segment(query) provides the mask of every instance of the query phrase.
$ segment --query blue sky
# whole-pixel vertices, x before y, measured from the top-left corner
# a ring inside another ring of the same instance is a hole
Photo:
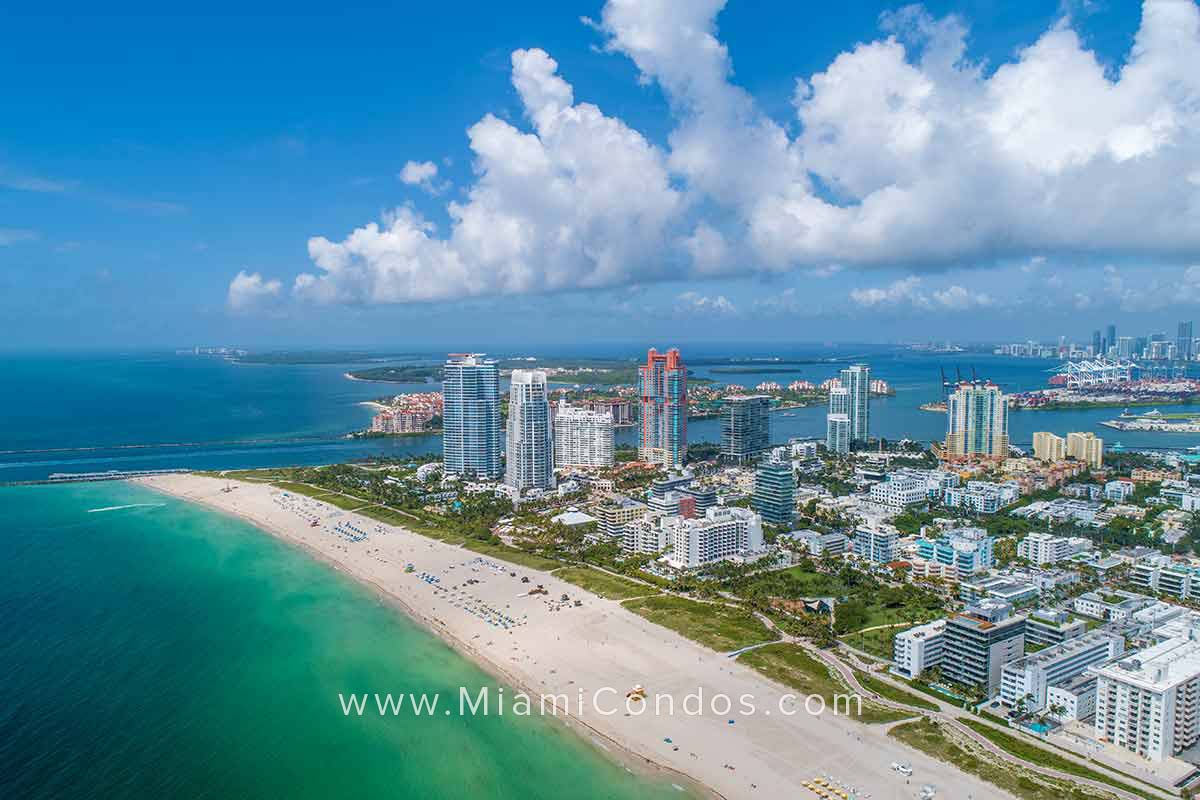
[[[704,0],[689,4],[613,0],[607,3],[257,5],[207,4],[202,14],[167,14],[162,4],[124,4],[115,12],[66,2],[51,15],[8,15],[0,39],[0,312],[7,347],[177,345],[204,342],[275,346],[514,344],[584,340],[867,340],[1077,337],[1112,319],[1124,329],[1169,330],[1200,302],[1200,145],[1197,132],[1199,14],[1191,1],[1159,3],[1148,15],[1131,3],[975,2],[882,6]]]

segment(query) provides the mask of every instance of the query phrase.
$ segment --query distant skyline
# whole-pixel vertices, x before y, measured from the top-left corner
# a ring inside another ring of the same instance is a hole
[[[1190,0],[1132,3],[968,0],[911,5],[858,2],[834,9],[716,0],[595,0],[581,3],[465,4],[384,10],[372,5],[264,7],[258,15],[219,1],[193,17],[136,2],[115,15],[71,2],[50,14],[10,13],[0,67],[10,76],[0,114],[0,349],[235,344],[263,349],[292,347],[438,349],[455,342],[506,349],[561,343],[686,345],[690,342],[838,342],[1075,340],[1115,322],[1121,335],[1174,331],[1200,308],[1200,7]]]

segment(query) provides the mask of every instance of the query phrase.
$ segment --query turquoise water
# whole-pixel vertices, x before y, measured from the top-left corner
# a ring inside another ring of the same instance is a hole
[[[347,381],[342,375],[351,365],[284,366],[240,365],[217,359],[149,353],[97,355],[29,355],[0,357],[0,371],[10,389],[0,393],[0,482],[43,479],[53,473],[166,468],[215,469],[334,463],[375,455],[402,457],[441,451],[440,437],[434,435],[356,441],[343,438],[347,432],[365,427],[373,411],[359,403],[390,393],[428,389],[428,385],[398,385]],[[890,381],[897,395],[871,401],[871,434],[891,439],[911,438],[926,442],[945,438],[945,415],[920,411],[920,404],[939,399],[942,368],[952,377],[956,366],[995,381],[1010,392],[1044,387],[1055,362],[974,354],[935,356],[878,346],[795,349],[792,353],[766,345],[749,352],[774,353],[802,358],[851,358],[871,364],[873,375]],[[1200,444],[1200,435],[1115,432],[1098,425],[1120,413],[1118,409],[1012,412],[1010,422],[1012,442],[1030,447],[1034,431],[1094,431],[1111,444],[1119,440],[1127,447],[1183,448]],[[800,364],[781,373],[727,374],[696,366],[696,374],[750,387],[766,379],[785,384],[798,378],[818,382],[837,373],[839,364]],[[819,406],[772,414],[772,438],[779,443],[796,436],[825,436],[825,409]],[[694,442],[720,441],[719,419],[690,420],[689,439]],[[618,430],[617,443],[636,444],[636,428]],[[727,355],[731,352],[687,350],[684,355]],[[633,348],[618,355],[636,356]]]
[[[0,797],[13,798],[280,798],[375,797],[422,798],[661,798],[681,796],[670,785],[632,776],[553,720],[513,717],[344,717],[338,692],[441,692],[456,697],[458,685],[477,687],[491,683],[484,673],[348,579],[236,519],[232,519],[123,483],[102,484],[0,489],[0,531]],[[149,505],[90,513],[90,509],[145,503]]]

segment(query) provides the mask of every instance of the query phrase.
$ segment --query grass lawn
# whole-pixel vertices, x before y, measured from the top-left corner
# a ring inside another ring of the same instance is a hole
[[[217,477],[232,480],[243,480],[255,482],[266,482],[278,480],[285,480],[290,476],[287,472],[276,469],[265,469],[261,470],[243,470],[227,471],[222,474],[218,472],[212,474]]]
[[[622,600],[659,593],[657,588],[640,584],[626,578],[615,576],[599,570],[585,567],[566,567],[554,571],[554,576],[608,599]]]
[[[287,481],[273,481],[272,485],[282,490],[290,493],[302,495],[314,498],[329,493],[326,489],[312,487],[305,484]]]
[[[851,633],[841,636],[841,640],[853,647],[886,660],[891,660],[893,656],[893,641],[896,634],[905,630],[910,626]]]
[[[892,701],[917,708],[933,711],[940,710],[937,705],[924,698],[888,683],[865,672],[856,670],[856,676],[863,687]]]
[[[880,723],[897,721],[911,717],[911,713],[890,709],[863,699],[859,715],[857,701],[853,699],[851,690],[827,665],[797,645],[781,643],[750,651],[739,656],[738,660],[772,679],[804,694],[821,696],[832,713],[837,696],[837,713],[844,714],[849,710],[855,718],[864,723]]]
[[[344,510],[353,510],[361,508],[365,506],[373,505],[373,501],[334,492],[329,492],[314,497],[321,502],[328,503]]]
[[[690,639],[719,652],[729,652],[749,645],[777,639],[777,635],[746,610],[719,604],[698,602],[681,597],[658,596],[626,601],[623,606],[651,621],[671,629]]]
[[[970,750],[950,739],[941,726],[927,719],[922,719],[897,726],[888,732],[890,736],[932,757],[955,766],[963,771],[976,776],[1024,800],[1098,800],[1097,792],[1089,787],[1080,787],[1023,770],[1011,764],[982,756],[978,751]],[[914,774],[914,781],[922,777]]]
[[[1096,771],[1017,736],[997,729],[985,723],[969,719],[961,719],[963,723],[1005,751],[1032,763],[1075,775],[1106,783],[1129,792],[1149,798],[1155,798],[1134,786],[1119,782],[1105,774]]]
[[[510,547],[472,539],[465,539],[462,543],[463,547],[477,553],[521,566],[537,570],[550,571],[562,566],[561,562]]]

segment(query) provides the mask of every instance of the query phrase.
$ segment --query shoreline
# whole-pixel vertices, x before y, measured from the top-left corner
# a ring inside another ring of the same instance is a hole
[[[230,509],[204,499],[173,492],[151,479],[139,477],[128,480],[178,500],[198,505],[216,513],[234,517],[271,536],[287,546],[296,547],[310,557],[367,588],[382,601],[488,674],[533,697],[541,693],[502,665],[450,631],[440,619],[429,616],[377,582],[354,572],[330,555],[306,543],[297,541],[271,524],[239,511]],[[727,800],[724,795],[687,774],[633,751],[629,746],[564,710],[560,713],[539,716],[561,722],[575,734],[585,739],[605,757],[632,772],[661,780],[667,778],[699,796]]]
[[[783,707],[787,689],[721,653],[716,653],[632,613],[615,601],[605,600],[541,571],[479,557],[477,553],[309,499],[280,500],[283,492],[267,484],[234,481],[232,492],[221,492],[227,481],[193,475],[170,475],[135,480],[140,485],[242,519],[267,534],[293,545],[368,587],[395,608],[492,675],[537,699],[541,695],[571,696],[588,688],[646,685],[649,691],[681,699],[690,692],[753,697],[759,712],[726,725],[725,715],[600,714],[593,708],[545,714],[559,720],[623,765],[711,797],[775,797],[795,794],[803,781],[826,772],[859,786],[879,800],[907,798],[906,786],[887,765],[896,760],[913,763],[922,782],[935,783],[951,797],[1008,798],[1007,793],[887,737],[886,726],[868,726],[839,716],[771,715],[770,709]],[[485,580],[469,589],[494,607],[505,607],[521,624],[503,631],[450,602],[428,583],[400,569],[405,562],[458,582],[467,567]],[[371,533],[366,541],[352,543],[308,522],[286,507],[292,501],[329,520],[350,521]],[[524,574],[550,591],[544,599],[528,595],[518,579]],[[561,592],[581,601],[581,606],[548,608]],[[864,747],[871,755],[867,763],[860,757]]]

